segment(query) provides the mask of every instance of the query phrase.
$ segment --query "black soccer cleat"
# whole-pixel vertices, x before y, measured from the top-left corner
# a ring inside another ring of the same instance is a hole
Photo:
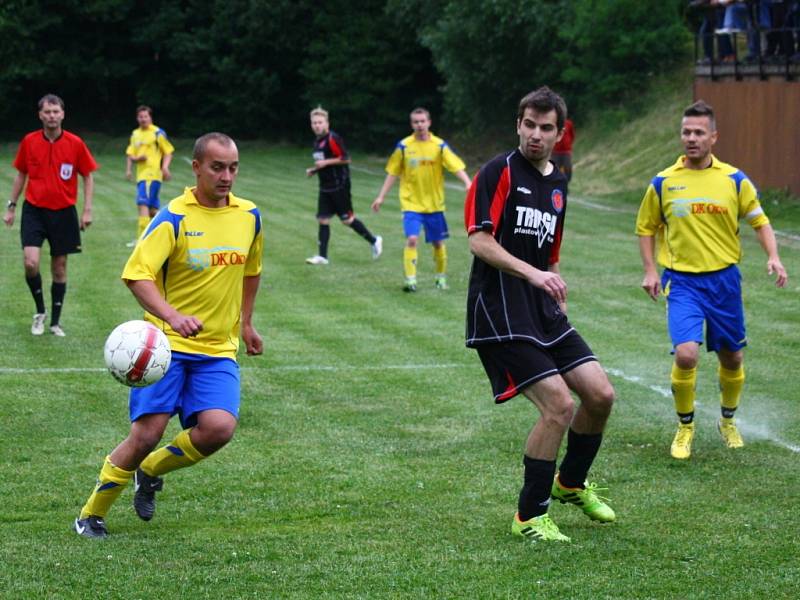
[[[133,500],[133,505],[136,512],[140,519],[147,521],[151,520],[154,515],[156,506],[155,501],[155,492],[162,490],[163,484],[163,479],[159,477],[153,477],[146,475],[140,467],[136,472],[134,480],[135,484],[135,492]]]
[[[79,518],[75,519],[73,527],[77,534],[89,538],[104,538],[108,536],[108,532],[105,525],[104,520],[100,517],[91,515],[86,518],[82,519]]]

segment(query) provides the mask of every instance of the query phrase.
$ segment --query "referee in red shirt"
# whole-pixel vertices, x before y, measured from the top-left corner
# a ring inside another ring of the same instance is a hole
[[[63,99],[49,93],[38,101],[38,110],[43,129],[27,134],[21,142],[13,165],[18,172],[12,186],[10,200],[3,220],[8,227],[13,226],[19,193],[25,188],[25,201],[22,206],[21,229],[25,276],[36,305],[31,331],[32,335],[43,335],[45,327],[46,311],[39,266],[43,241],[47,240],[50,246],[52,279],[51,290],[52,310],[50,324],[51,333],[62,338],[65,334],[59,323],[67,283],[67,255],[81,251],[80,231],[89,226],[92,220],[93,173],[98,167],[86,144],[77,136],[61,128],[65,116]],[[84,207],[79,221],[76,208],[78,184],[77,178],[78,173],[84,180]]]

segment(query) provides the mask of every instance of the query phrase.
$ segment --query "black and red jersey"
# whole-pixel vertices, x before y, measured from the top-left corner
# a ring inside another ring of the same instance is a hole
[[[471,185],[465,204],[465,224],[469,234],[481,231],[491,233],[502,247],[512,255],[543,271],[558,262],[567,202],[567,179],[557,168],[544,177],[517,149],[510,153],[498,156],[483,166]],[[544,348],[553,344],[573,330],[566,316],[550,296],[521,278],[504,273],[475,256],[470,276],[466,322],[466,343],[469,347],[512,340],[528,341]]]
[[[336,158],[349,159],[342,136],[330,130],[327,134],[315,140],[312,157],[314,161],[325,159]],[[350,182],[349,165],[340,165],[330,166],[320,169],[317,173],[319,179],[320,191],[327,192],[339,190],[349,186]]]

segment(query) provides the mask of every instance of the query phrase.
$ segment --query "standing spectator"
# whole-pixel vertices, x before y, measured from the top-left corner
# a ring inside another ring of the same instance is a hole
[[[614,391],[596,356],[570,323],[566,314],[567,286],[560,274],[560,251],[567,205],[566,180],[550,161],[552,149],[562,134],[567,110],[563,99],[545,86],[532,92],[519,101],[517,123],[519,147],[484,164],[469,190],[465,205],[465,217],[470,249],[475,256],[471,270],[466,315],[467,346],[476,349],[493,389],[495,402],[502,403],[522,393],[541,413],[527,438],[523,460],[524,479],[511,529],[513,534],[532,539],[570,541],[547,515],[551,498],[576,505],[593,521],[614,522],[616,513],[596,494],[598,488],[585,480],[601,445],[603,432],[613,404]],[[556,476],[556,460],[565,432],[568,438],[566,452]],[[571,391],[578,395],[581,402],[576,411]]]
[[[430,132],[431,120],[429,111],[424,108],[415,108],[409,116],[413,133],[398,142],[386,165],[387,176],[378,195],[372,203],[373,211],[378,212],[388,192],[399,177],[400,181],[400,207],[403,214],[403,223],[406,240],[403,257],[405,281],[404,292],[415,292],[417,288],[417,249],[420,230],[424,227],[427,242],[432,244],[435,264],[435,285],[437,289],[447,289],[446,273],[447,263],[445,240],[449,235],[445,218],[444,185],[443,168],[455,174],[468,190],[470,183],[463,161],[452,151],[447,142]]]
[[[734,53],[730,38],[727,34],[715,36],[715,32],[723,27],[725,10],[718,0],[693,0],[689,5],[704,8],[704,14],[698,32],[702,42],[704,57],[699,60],[699,64],[710,64],[715,61],[714,40],[716,36],[718,48],[717,60],[721,62],[731,62],[734,58]]]
[[[306,176],[318,175],[319,185],[317,219],[319,224],[318,237],[318,254],[306,259],[306,263],[316,265],[328,265],[328,244],[330,236],[330,220],[333,215],[337,215],[342,223],[350,227],[371,245],[373,259],[378,259],[382,252],[382,236],[374,236],[354,214],[352,206],[349,169],[350,159],[341,136],[330,130],[328,112],[319,106],[310,112],[311,129],[316,136],[313,151],[314,166],[306,169]]]
[[[239,166],[238,148],[230,136],[211,132],[196,140],[192,164],[197,186],[188,189],[157,214],[139,240],[122,273],[123,280],[146,312],[144,317],[165,332],[172,348],[172,360],[165,377],[151,386],[131,389],[129,403],[131,425],[129,434],[105,459],[94,489],[74,523],[76,534],[97,539],[108,536],[105,516],[126,485],[135,477],[134,508],[139,518],[148,522],[156,512],[155,493],[163,488],[162,475],[195,464],[221,449],[231,440],[237,427],[240,401],[240,374],[236,359],[240,335],[249,355],[262,354],[263,341],[251,322],[262,268],[263,235],[260,214],[255,204],[231,194]],[[170,420],[177,413],[183,430],[168,444],[154,451]]]
[[[137,189],[136,202],[138,209],[138,228],[137,239],[141,236],[150,220],[160,208],[159,192],[162,182],[172,179],[169,168],[174,152],[174,148],[168,139],[165,131],[153,124],[151,107],[143,105],[136,108],[136,115],[139,126],[133,130],[126,152],[126,178],[130,180],[132,176],[132,163],[136,163],[136,175]],[[135,246],[135,240],[128,247]]]
[[[21,142],[13,165],[17,171],[4,219],[5,225],[13,226],[18,197],[24,187],[25,193],[20,230],[26,281],[33,297],[36,309],[31,326],[31,333],[38,336],[44,333],[46,313],[40,269],[41,250],[44,240],[48,241],[51,258],[51,308],[50,331],[54,336],[65,337],[65,332],[59,323],[67,286],[67,255],[81,252],[81,231],[92,225],[93,173],[98,167],[91,153],[81,138],[61,128],[65,113],[63,99],[49,93],[38,101],[39,118],[44,129],[28,133]],[[84,203],[80,220],[77,214],[78,174],[83,178]]]
[[[743,349],[747,342],[741,288],[741,276],[737,266],[742,254],[738,222],[743,219],[752,227],[767,256],[766,272],[776,275],[776,286],[785,287],[788,275],[781,262],[773,230],[759,202],[755,186],[740,170],[717,159],[711,152],[718,137],[713,108],[701,100],[684,110],[681,128],[681,139],[685,152],[674,164],[654,177],[645,194],[639,210],[636,227],[644,270],[643,289],[655,302],[662,290],[667,302],[667,322],[674,355],[671,376],[673,398],[679,423],[670,451],[674,459],[689,459],[695,430],[694,411],[699,345],[705,340],[707,351],[717,353],[721,412],[718,429],[727,448],[741,448],[744,444],[734,418],[744,385]],[[659,279],[656,266],[656,244],[658,248],[657,260],[664,270]]]
[[[567,182],[571,182],[572,172],[572,149],[575,138],[575,132],[574,125],[571,119],[567,118],[564,125],[563,133],[560,140],[556,144],[553,149],[551,159],[561,173],[565,175]]]

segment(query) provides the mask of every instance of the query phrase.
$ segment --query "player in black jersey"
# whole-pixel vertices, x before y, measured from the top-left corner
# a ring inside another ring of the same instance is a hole
[[[577,505],[593,520],[609,523],[615,519],[614,511],[596,494],[597,486],[586,482],[587,473],[600,447],[602,434],[614,400],[614,390],[593,352],[571,325],[566,314],[567,287],[559,272],[559,256],[567,204],[567,181],[550,160],[552,149],[563,133],[567,109],[562,98],[545,86],[525,96],[519,104],[517,123],[519,147],[486,163],[472,183],[465,203],[465,221],[474,258],[469,285],[467,309],[467,346],[476,349],[493,387],[495,400],[499,404],[522,392],[541,413],[527,439],[524,458],[524,480],[511,532],[532,539],[569,541],[546,514],[551,498]],[[562,439],[569,428],[567,450],[556,476],[556,460]],[[582,400],[576,411],[570,389]]]
[[[307,264],[328,265],[328,244],[330,236],[330,220],[333,215],[337,215],[343,224],[347,225],[371,244],[373,259],[377,259],[382,253],[382,237],[373,235],[360,220],[355,217],[351,200],[349,167],[350,159],[341,136],[329,129],[328,111],[319,106],[310,112],[311,127],[316,136],[313,153],[314,166],[306,169],[306,175],[310,177],[316,174],[319,179],[319,189],[317,219],[319,223],[318,246],[318,254],[305,260]]]

